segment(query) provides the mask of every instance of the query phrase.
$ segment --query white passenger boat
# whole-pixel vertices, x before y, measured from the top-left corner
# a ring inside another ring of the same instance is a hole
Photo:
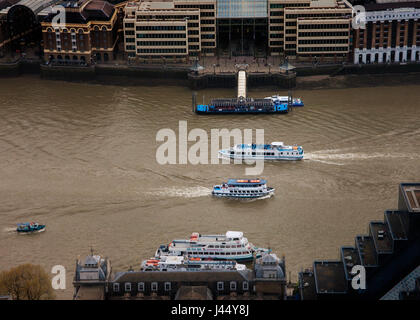
[[[211,271],[245,270],[246,266],[235,261],[231,260],[215,260],[209,259],[193,258],[186,256],[164,256],[164,255],[158,258],[153,258],[143,261],[141,265],[141,271]]]
[[[287,103],[289,102],[289,98],[288,96],[284,96],[274,95],[270,97],[265,97],[265,99],[270,99],[274,102],[272,103]],[[303,107],[304,105],[303,100],[300,98],[292,98],[292,106],[295,107]]]
[[[187,255],[188,257],[205,259],[208,258],[216,260],[224,260],[247,261],[252,260],[255,252],[256,258],[260,257],[264,252],[268,253],[272,251],[269,249],[255,247],[252,243],[249,243],[247,238],[244,237],[242,232],[234,231],[229,231],[222,235],[202,235],[198,233],[193,233],[189,240],[174,240],[168,245],[162,245],[156,250],[155,257],[158,258],[165,256],[182,256]]]
[[[304,152],[302,146],[293,145],[291,146],[282,144],[284,142],[273,142],[270,144],[239,144],[229,149],[224,149],[219,151],[219,154],[224,157],[227,157],[233,159],[256,160],[301,160],[304,156]]]
[[[275,188],[267,187],[266,180],[258,179],[229,179],[227,183],[224,183],[220,185],[215,185],[213,188],[212,195],[217,197],[238,198],[246,199],[251,198],[260,198],[270,196],[274,194]]]

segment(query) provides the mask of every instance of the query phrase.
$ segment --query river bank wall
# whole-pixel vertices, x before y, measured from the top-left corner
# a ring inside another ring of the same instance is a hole
[[[41,64],[37,61],[17,61],[12,63],[0,64],[0,77],[16,77],[27,74],[38,74],[42,79],[98,83],[116,85],[174,85],[187,86],[194,90],[209,88],[236,88],[237,80],[235,73],[215,73],[195,74],[190,71],[188,66],[181,66],[161,65],[157,66],[147,65],[140,66],[118,65],[97,65],[84,67],[80,66],[49,66]],[[389,64],[387,65],[346,65],[297,67],[294,72],[288,75],[280,73],[248,73],[247,80],[249,88],[262,87],[272,87],[278,89],[311,89],[334,88],[345,88],[384,85],[420,84],[420,64]]]

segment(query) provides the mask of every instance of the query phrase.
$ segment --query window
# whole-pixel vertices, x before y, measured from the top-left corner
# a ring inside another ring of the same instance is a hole
[[[113,286],[113,291],[115,292],[119,292],[119,283],[114,283]]]
[[[170,291],[171,289],[171,283],[169,282],[165,282],[164,287],[165,291]]]
[[[222,282],[217,282],[217,290],[219,291],[223,291],[224,289],[224,283]]]
[[[235,281],[231,281],[230,284],[230,290],[232,291],[236,291],[236,288],[237,286]]]
[[[145,290],[145,286],[144,282],[139,282],[138,285],[138,291],[140,292],[144,292]]]
[[[126,284],[125,282],[125,291],[127,292],[131,292],[131,283],[127,282]]]
[[[157,291],[158,289],[158,283],[156,282],[152,282],[151,286],[151,290],[153,291]]]
[[[248,291],[249,289],[249,283],[246,281],[245,280],[242,284],[243,291]]]

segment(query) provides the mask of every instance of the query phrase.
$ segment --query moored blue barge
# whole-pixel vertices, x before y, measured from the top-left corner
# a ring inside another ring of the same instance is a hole
[[[204,104],[197,104],[193,103],[194,112],[198,114],[260,114],[283,113],[288,113],[289,110],[288,103],[276,101],[269,99],[238,98],[240,99],[212,99],[208,105]]]

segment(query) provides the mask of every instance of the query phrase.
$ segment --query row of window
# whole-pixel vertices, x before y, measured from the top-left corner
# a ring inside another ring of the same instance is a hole
[[[136,30],[139,31],[172,31],[185,30],[186,27],[184,26],[136,26]],[[127,30],[126,31],[127,33]]]
[[[299,18],[316,17],[317,17],[336,18],[342,16],[346,16],[349,14],[345,14],[327,13],[301,13],[297,14],[286,14],[286,19],[295,19]]]
[[[189,5],[181,5],[175,4],[175,8],[189,8],[196,9],[194,8],[205,9],[215,9],[213,4],[205,4]]]
[[[309,7],[310,5],[310,3],[290,3],[286,4],[270,4],[270,8],[283,8],[288,7],[286,8],[299,7]]]
[[[299,52],[304,52],[321,51],[347,51],[348,49],[347,45],[346,47],[299,47]]]
[[[249,191],[251,190],[230,190],[230,193],[237,194],[249,194],[258,193],[262,193],[265,191],[261,190],[255,190]]]
[[[100,28],[99,26],[95,26],[94,25],[93,30],[97,31],[101,30],[103,31],[107,31],[107,28],[104,26],[103,26]],[[60,32],[60,30],[59,29],[55,29],[55,31],[51,28],[47,28],[47,32],[51,33],[54,32]],[[76,31],[77,30],[73,28],[69,30],[71,33],[75,33]],[[83,33],[84,31],[83,29],[79,28],[78,31],[78,33]],[[62,29],[61,32],[66,33],[69,31],[66,29]],[[86,31],[88,31],[87,29]]]
[[[347,23],[345,24],[305,24],[299,25],[299,29],[347,29],[349,28],[349,24]]]
[[[233,245],[224,245],[220,244],[222,245],[208,245],[208,248],[243,248],[244,246],[243,244]]]
[[[200,16],[196,15],[187,15],[183,14],[179,15],[157,15],[154,13],[150,15],[139,15],[135,18],[137,18],[137,21],[142,20],[161,19],[173,20],[176,19],[184,20],[185,19],[194,20],[198,20]]]
[[[310,39],[306,40],[298,40],[299,44],[346,44],[348,43],[348,39]]]
[[[283,46],[284,42],[283,44],[283,41],[270,41],[270,46]]]
[[[185,38],[187,34],[183,33],[146,33],[148,34],[137,33],[136,36],[138,38]]]
[[[215,20],[201,20],[201,24],[203,25],[204,24],[208,25],[211,24],[215,24]]]
[[[145,292],[146,290],[146,283],[144,282],[141,282],[137,283],[137,291],[140,292]],[[127,292],[132,292],[133,287],[131,282],[125,282],[124,285],[124,291]],[[152,282],[150,285],[150,290],[157,293],[159,285],[158,282]],[[163,287],[164,291],[169,292],[172,290],[172,286],[171,282],[164,282],[164,286]],[[235,281],[231,281],[230,280],[229,285],[231,291],[236,291],[237,289],[237,282]],[[249,285],[248,281],[243,281],[242,284],[242,290],[244,291],[248,291],[249,289]],[[224,289],[224,282],[220,281],[218,282],[217,283],[217,290],[219,291],[223,291]],[[116,292],[120,292],[120,283],[116,282],[117,283],[113,283],[113,291]]]
[[[281,24],[279,23],[283,24],[284,20],[282,19],[270,19],[270,23],[274,24],[275,23],[276,23]]]
[[[200,15],[202,17],[214,17],[215,15],[215,13],[213,12],[201,12]]]
[[[282,31],[284,30],[284,26],[270,26],[270,31]]]
[[[137,45],[140,46],[184,46],[186,45],[186,41],[137,41]]]
[[[345,31],[343,32],[299,32],[299,37],[310,37],[327,36],[348,36],[349,34],[349,33]]]
[[[231,256],[242,255],[246,255],[251,253],[247,251],[225,252],[208,252],[206,251],[202,252],[188,251],[186,252],[190,255],[197,255],[197,254],[201,255],[218,256],[216,255],[223,256],[228,256],[233,255]]]
[[[161,49],[163,48],[157,49],[159,48],[154,48],[152,49],[137,49],[137,53],[186,53],[186,49],[182,48],[175,48]]]

